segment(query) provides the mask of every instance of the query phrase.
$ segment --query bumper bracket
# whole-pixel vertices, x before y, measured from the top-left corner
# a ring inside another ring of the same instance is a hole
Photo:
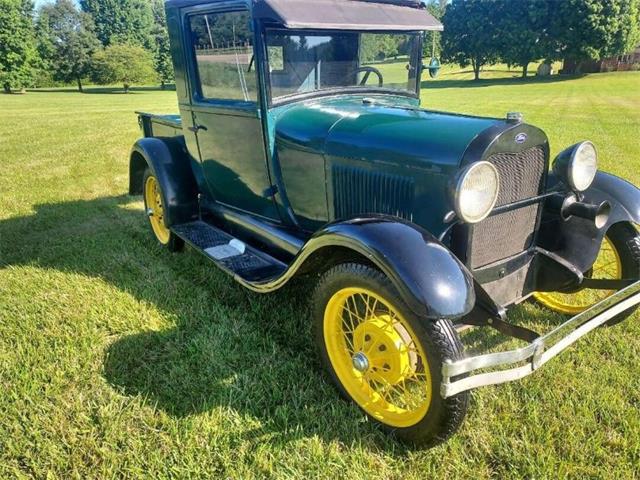
[[[536,339],[528,345],[519,349],[464,358],[456,361],[446,360],[442,367],[442,375],[441,394],[444,399],[462,392],[484,386],[498,384],[521,379],[529,375],[582,337],[611,319],[640,303],[640,280],[606,298],[589,309],[573,317],[543,336]],[[491,370],[479,373],[478,370]]]

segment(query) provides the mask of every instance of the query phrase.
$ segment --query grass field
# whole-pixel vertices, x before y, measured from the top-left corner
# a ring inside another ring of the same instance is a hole
[[[472,478],[637,478],[640,474],[640,324],[637,316],[615,328],[598,330],[532,377],[520,382],[476,391],[465,426],[451,442],[430,451],[410,450],[383,435],[354,407],[342,401],[321,373],[311,338],[307,302],[310,283],[302,281],[271,297],[249,294],[192,250],[175,256],[158,248],[148,231],[140,199],[126,196],[128,151],[139,134],[134,111],[175,112],[175,92],[145,91],[123,94],[42,91],[0,98],[0,478],[113,478],[130,477],[231,478]],[[554,152],[587,137],[599,146],[602,167],[639,184],[640,73],[606,74],[543,81],[511,79],[519,72],[491,72],[491,80],[469,83],[470,74],[449,70],[436,81],[425,81],[422,104],[430,108],[499,116],[516,109],[549,134]],[[513,312],[524,324],[545,330],[561,318],[527,303]]]

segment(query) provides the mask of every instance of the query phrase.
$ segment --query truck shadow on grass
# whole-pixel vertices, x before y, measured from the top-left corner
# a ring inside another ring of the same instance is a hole
[[[310,436],[399,453],[407,450],[366,421],[357,408],[341,400],[322,372],[316,355],[308,303],[314,284],[314,278],[300,279],[276,293],[262,296],[248,292],[198,254],[188,248],[184,254],[171,254],[158,247],[149,232],[137,198],[121,196],[36,206],[35,214],[0,221],[0,266],[29,266],[102,279],[134,299],[134,307],[129,299],[122,318],[112,318],[103,326],[105,343],[103,376],[116,391],[131,398],[135,406],[150,403],[176,420],[207,412],[226,418],[230,415],[241,425],[258,425],[247,430],[220,432],[252,442],[270,441],[283,444]],[[149,331],[149,309],[156,309],[170,327],[159,331]],[[495,346],[494,336],[475,331],[473,341]],[[117,339],[108,344],[110,336]]]

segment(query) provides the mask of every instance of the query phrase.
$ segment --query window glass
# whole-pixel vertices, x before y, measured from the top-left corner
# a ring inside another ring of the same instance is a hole
[[[417,67],[421,60],[420,50],[421,40],[419,33],[386,33],[382,34],[363,32],[316,32],[273,30],[268,30],[266,36],[272,97],[276,98],[290,95],[343,87],[359,89],[377,89],[401,91],[416,94],[417,88]]]
[[[280,72],[284,71],[283,52],[283,46],[268,46],[268,56],[270,63],[269,62],[270,67],[270,71],[275,71]]]
[[[202,96],[207,99],[237,100],[251,102],[255,102],[257,97],[257,85],[253,57],[253,36],[250,30],[250,18],[247,12],[231,12],[233,13],[209,14],[197,15],[190,17],[190,26]]]

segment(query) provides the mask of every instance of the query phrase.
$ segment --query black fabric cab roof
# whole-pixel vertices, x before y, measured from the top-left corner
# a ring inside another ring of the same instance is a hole
[[[443,30],[442,24],[427,12],[420,0],[253,0],[254,17],[277,23],[289,28],[310,29],[336,29],[417,31],[421,30],[438,31]],[[166,9],[173,9],[219,3],[228,3],[223,0],[166,0]]]
[[[442,24],[427,12],[420,1],[412,0],[256,0],[254,6],[254,17],[272,21],[294,29],[312,28],[317,29],[343,29],[415,31],[420,30],[439,31],[443,29]]]

